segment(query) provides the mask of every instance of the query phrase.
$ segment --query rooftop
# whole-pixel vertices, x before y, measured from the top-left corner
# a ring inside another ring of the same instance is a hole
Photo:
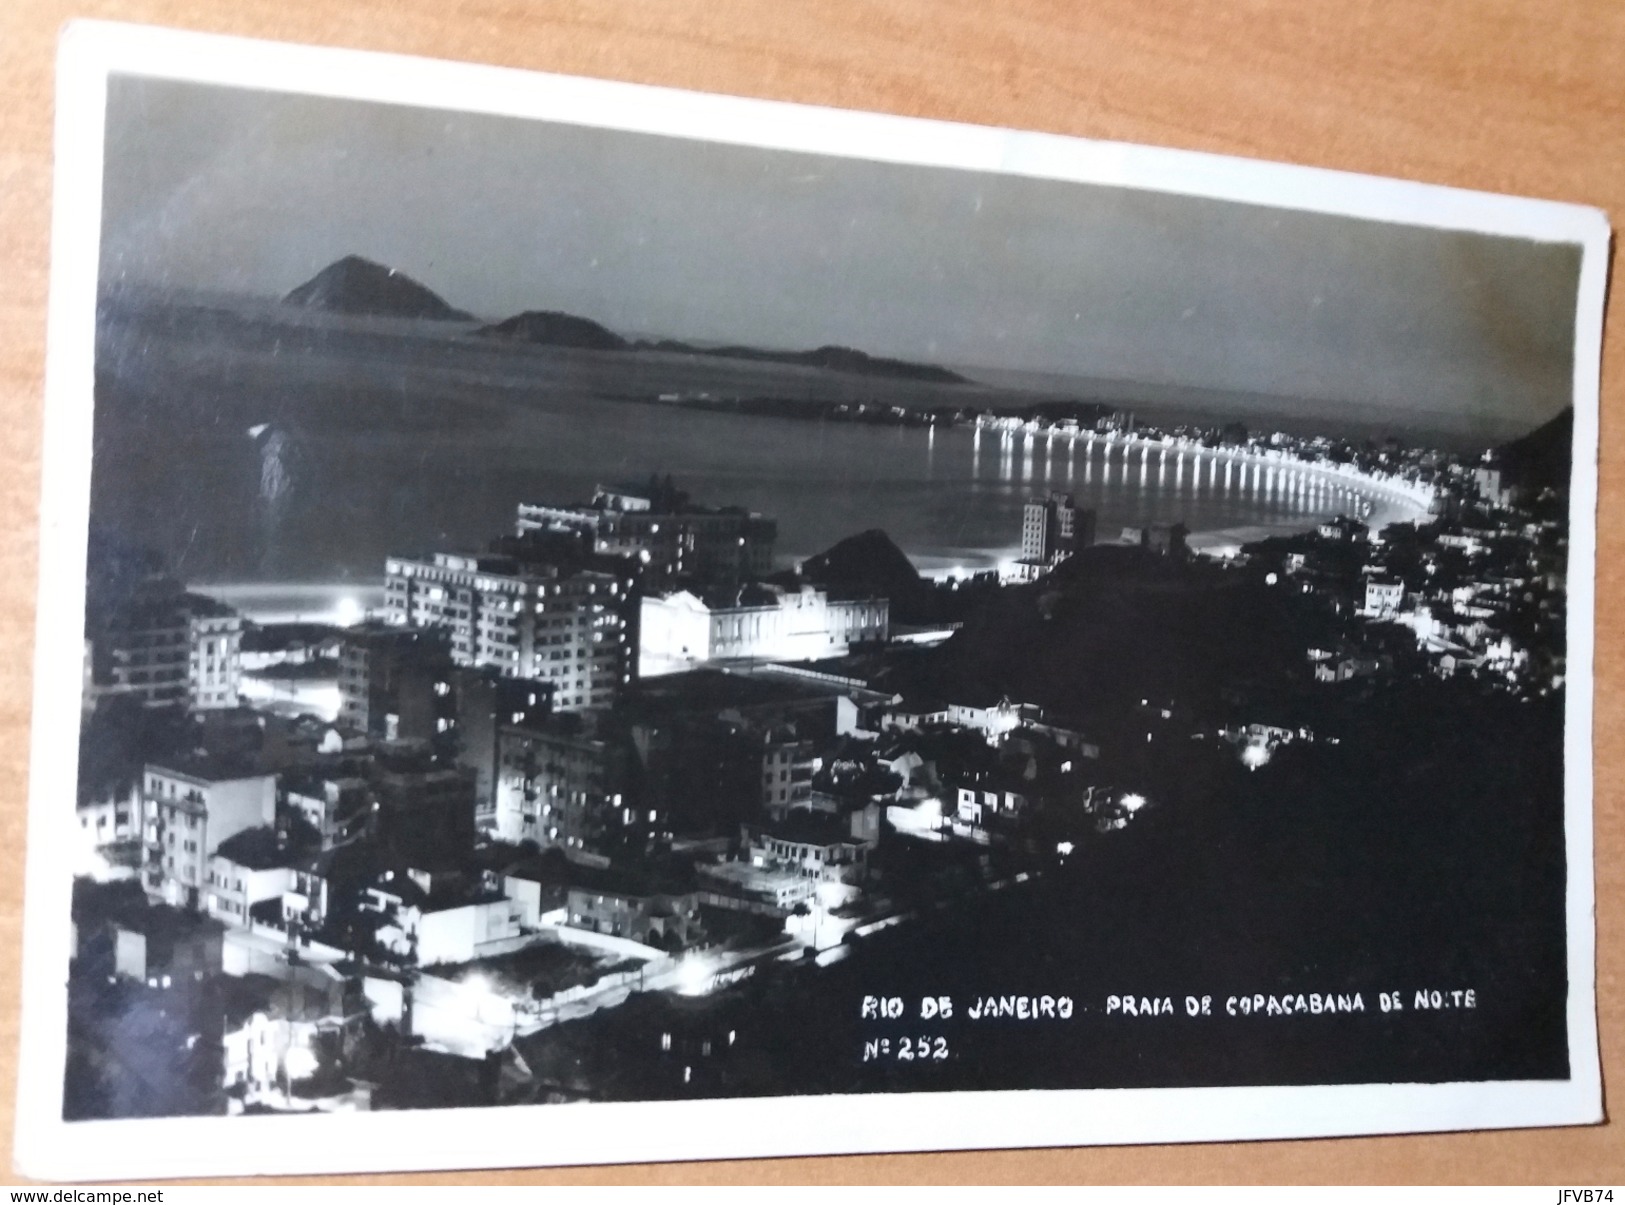
[[[391,562],[417,566],[431,565],[439,569],[480,574],[532,583],[551,582],[578,577],[590,577],[612,582],[630,574],[628,558],[597,553],[550,539],[553,533],[528,533],[523,535],[499,537],[485,552],[435,552],[432,557],[396,556],[390,558]]]
[[[910,696],[906,695],[900,697],[885,709],[892,715],[906,715],[921,716],[947,713],[949,704],[940,700],[918,695]]]
[[[279,777],[280,784],[285,792],[318,799],[326,797],[328,784],[334,784],[341,792],[362,789],[367,785],[365,779],[357,774],[347,773],[336,767],[330,770],[308,769],[285,772]]]
[[[814,704],[826,701],[830,696],[827,689],[808,682],[784,676],[735,674],[715,669],[696,669],[640,681],[633,707],[638,712],[657,711],[676,712],[701,711],[796,703]]]
[[[647,898],[651,896],[686,894],[694,889],[692,866],[679,863],[645,864],[614,864],[603,868],[569,861],[559,853],[538,855],[510,867],[507,871],[510,876],[549,885],[616,895],[626,898]]]
[[[287,835],[269,825],[244,830],[226,839],[215,849],[215,855],[251,871],[291,867],[303,860],[304,853],[288,840]]]
[[[838,844],[857,843],[844,820],[828,813],[795,810],[787,814],[784,819],[755,826],[764,836],[783,841],[827,847]]]
[[[787,883],[806,883],[805,879],[796,871],[755,866],[747,862],[723,862],[701,866],[698,872],[704,877],[721,881],[746,890],[771,891]]]
[[[385,871],[374,880],[374,886],[380,891],[396,896],[404,903],[426,913],[439,912],[499,901],[507,898],[483,875],[471,875],[459,870],[429,872],[413,869],[404,870],[398,868]]]
[[[271,776],[255,759],[245,756],[216,756],[196,751],[166,757],[146,764],[146,772],[173,775],[206,784],[219,783]]]
[[[624,483],[596,486],[591,504],[592,509],[634,511],[665,515],[748,514],[743,508],[735,506],[717,508],[698,505],[687,492],[676,487],[670,475],[662,480],[653,475],[644,483]]]
[[[372,878],[382,870],[387,859],[383,853],[368,841],[356,841],[314,854],[309,854],[295,867],[303,872],[320,876],[330,882],[358,882]]]

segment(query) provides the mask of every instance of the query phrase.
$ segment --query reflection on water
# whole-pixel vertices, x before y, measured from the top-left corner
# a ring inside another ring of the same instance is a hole
[[[1201,453],[1084,439],[952,429],[881,428],[851,423],[785,421],[639,405],[599,403],[592,424],[567,407],[538,406],[504,429],[424,438],[359,434],[289,440],[291,473],[280,491],[276,524],[264,523],[259,452],[242,432],[187,432],[161,451],[102,448],[97,455],[96,517],[170,556],[180,574],[192,581],[378,582],[386,554],[476,548],[510,527],[517,502],[583,500],[599,485],[670,474],[701,503],[742,505],[777,518],[779,560],[789,565],[863,529],[884,528],[924,571],[989,568],[1018,553],[1023,503],[1046,489],[1065,489],[1097,512],[1101,537],[1154,522],[1182,522],[1195,533],[1298,529],[1324,516],[1353,509],[1358,501],[1342,487],[1298,472]],[[174,472],[175,457],[184,457],[187,473]]]

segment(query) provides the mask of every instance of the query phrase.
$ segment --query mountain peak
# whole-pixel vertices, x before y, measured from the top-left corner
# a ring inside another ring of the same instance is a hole
[[[800,568],[801,575],[817,585],[840,588],[872,587],[888,595],[899,595],[920,589],[921,580],[918,570],[884,530],[870,529],[839,541],[830,548],[803,561]]]
[[[282,299],[284,304],[342,314],[451,321],[468,321],[471,315],[452,307],[429,288],[395,269],[357,255],[346,255],[291,291]]]

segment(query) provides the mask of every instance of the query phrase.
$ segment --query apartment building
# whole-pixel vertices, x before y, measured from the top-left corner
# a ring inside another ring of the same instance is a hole
[[[542,680],[553,689],[552,708],[562,711],[611,706],[635,674],[637,608],[634,601],[635,571],[630,565],[615,571],[605,561],[558,563],[503,554],[463,555],[441,553],[428,560],[389,557],[386,563],[386,616],[391,624],[446,630],[451,659],[461,666],[491,666],[507,677]]]

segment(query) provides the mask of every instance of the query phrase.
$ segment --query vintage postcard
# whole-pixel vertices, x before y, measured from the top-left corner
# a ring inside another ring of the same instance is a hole
[[[416,60],[84,24],[62,42],[18,1142],[21,1171],[65,1179],[492,1166],[1406,1132],[1595,1123],[1602,1114],[1594,1007],[1590,740],[1598,379],[1608,222],[1583,208],[1209,156]]]

